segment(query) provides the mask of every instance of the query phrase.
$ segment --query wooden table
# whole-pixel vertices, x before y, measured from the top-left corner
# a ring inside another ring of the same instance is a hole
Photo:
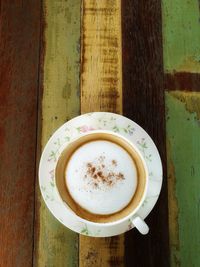
[[[2,0],[0,4],[0,161],[0,267],[27,267],[31,266],[48,267],[99,267],[116,266],[163,267],[167,266],[200,267],[200,233],[199,229],[200,213],[200,114],[200,37],[198,0],[165,0],[161,1],[149,0],[67,0],[46,0],[42,1]],[[135,230],[113,238],[90,238],[76,234],[62,226],[48,211],[41,197],[38,185],[37,170],[41,152],[48,139],[59,126],[73,117],[89,111],[109,111],[123,114],[140,124],[152,137],[159,149],[164,167],[164,182],[161,195],[156,206],[147,219],[150,229],[149,235],[143,237]]]

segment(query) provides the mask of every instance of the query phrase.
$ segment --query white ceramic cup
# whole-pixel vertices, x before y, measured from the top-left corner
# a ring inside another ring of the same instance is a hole
[[[142,196],[136,207],[126,216],[118,220],[110,222],[103,223],[97,222],[93,222],[80,217],[76,214],[75,213],[63,199],[60,193],[59,187],[57,182],[57,178],[55,178],[56,180],[56,188],[59,195],[61,199],[64,203],[69,212],[70,209],[71,215],[72,216],[78,217],[78,220],[85,223],[89,226],[90,225],[95,225],[100,227],[101,228],[109,228],[113,226],[114,227],[128,220],[132,222],[132,223],[137,229],[140,233],[144,235],[148,233],[149,232],[149,228],[147,224],[145,222],[137,213],[140,208],[144,202],[147,192],[149,181],[148,169],[147,168],[146,163],[142,155],[136,146],[126,138],[120,135],[121,134],[113,133],[112,131],[100,130],[95,130],[90,132],[82,134],[82,135],[75,139],[71,140],[71,141],[67,146],[61,147],[60,151],[60,155],[58,159],[58,162],[64,150],[66,151],[69,146],[69,144],[78,142],[81,137],[85,136],[89,137],[88,136],[96,134],[105,134],[103,133],[110,135],[115,136],[123,140],[130,145],[137,154],[142,162],[145,172],[146,176],[146,180]]]

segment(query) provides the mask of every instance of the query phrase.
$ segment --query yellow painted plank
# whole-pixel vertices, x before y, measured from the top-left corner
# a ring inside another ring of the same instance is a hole
[[[122,47],[121,42],[121,0],[112,0],[90,1],[84,0],[82,8],[82,27],[81,55],[81,113],[100,110],[105,111],[113,111],[117,113],[122,113],[122,56],[121,51]]]
[[[42,113],[41,146],[43,149],[47,141],[54,131],[62,124],[73,117],[79,115],[80,111],[79,88],[79,78],[80,68],[79,64],[80,54],[79,50],[80,34],[80,0],[66,1],[62,0],[58,1],[45,0],[43,5],[45,19],[44,48],[43,85]],[[58,267],[62,266],[73,267],[78,266],[78,235],[61,225],[50,213],[44,203],[37,185],[36,190],[36,224],[35,247],[35,261],[34,265],[38,267]]]
[[[121,0],[114,0],[110,1],[106,0],[96,1],[92,0],[90,1],[84,0],[82,8],[82,25],[81,60],[81,113],[96,111],[108,111],[118,113],[122,113],[122,81],[121,42]],[[80,238],[79,249],[80,247],[79,264],[80,267],[91,267],[124,266],[124,235],[120,235],[112,238],[93,238],[82,236]]]

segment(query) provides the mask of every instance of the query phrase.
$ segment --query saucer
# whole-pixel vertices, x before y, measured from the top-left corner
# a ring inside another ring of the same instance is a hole
[[[137,213],[141,218],[145,219],[152,210],[158,199],[162,184],[162,166],[160,157],[157,148],[149,135],[137,124],[131,120],[121,115],[107,112],[92,112],[76,117],[62,125],[52,136],[49,140],[44,149],[40,160],[39,171],[39,184],[44,201],[51,212],[63,225],[76,232],[84,235],[96,237],[105,237],[119,235],[135,227],[130,220],[121,223],[115,226],[101,227],[95,224],[89,225],[81,220],[76,214],[72,214],[68,207],[61,199],[55,186],[55,168],[59,157],[64,147],[66,147],[69,142],[87,132],[95,130],[108,130],[121,135],[130,140],[141,152],[146,162],[149,174],[149,184],[147,194],[143,204]]]

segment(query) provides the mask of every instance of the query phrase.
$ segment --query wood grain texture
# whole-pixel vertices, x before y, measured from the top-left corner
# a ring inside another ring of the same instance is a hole
[[[121,92],[122,90],[121,53],[121,6],[120,0],[114,0],[110,1],[106,0],[96,1],[95,0],[89,1],[84,0],[82,7],[82,27],[81,64],[81,112],[84,113],[90,111],[95,111],[99,110],[106,111],[114,111],[121,114],[122,110]]]
[[[45,0],[43,8],[46,27],[44,33],[43,53],[44,53],[43,77],[41,79],[41,87],[43,87],[42,112],[42,119],[41,144],[42,150],[54,131],[62,124],[73,117],[79,115],[80,111],[79,90],[79,84],[80,54],[79,50],[80,30],[80,0],[70,1],[55,1]],[[49,212],[43,201],[37,184],[36,220],[35,239],[35,266],[47,267],[64,266],[74,267],[78,265],[78,235],[60,224]]]
[[[82,8],[82,29],[81,82],[81,113],[93,111],[108,111],[118,113],[122,113],[122,100],[121,55],[121,8],[119,0],[88,1],[84,0]],[[112,238],[89,238],[91,237],[80,236],[79,249],[80,247],[79,264],[80,267],[93,267],[124,266],[124,235],[120,235]]]
[[[166,102],[167,154],[168,176],[169,227],[170,247],[170,260],[171,266],[200,266],[199,242],[200,238],[197,224],[199,220],[199,199],[198,195],[199,189],[199,164],[197,163],[199,160],[199,123],[200,97],[198,92],[200,89],[200,64],[199,57],[200,41],[199,18],[199,1],[179,1],[163,0],[163,47],[165,76],[164,81],[164,88],[169,91],[174,91],[166,94]]]
[[[30,1],[1,1],[0,6],[0,151],[0,201],[1,205],[0,214],[0,266],[5,267],[11,267],[32,266],[33,232],[34,203],[35,163],[37,111],[38,81],[39,51],[40,27],[40,16],[41,14],[40,1],[35,0],[34,3]]]
[[[161,5],[160,1],[149,0],[151,1],[122,0],[122,46],[123,56],[122,60],[123,64],[123,114],[141,125],[150,135],[153,139],[160,153],[164,170],[164,179],[161,194],[155,207],[146,220],[150,227],[150,233],[146,236],[142,236],[134,229],[125,235],[125,262],[126,266],[152,267],[159,266],[165,267],[169,266],[168,218],[167,191],[165,142],[165,126],[164,103],[163,71],[162,58],[162,34],[161,11]]]
[[[199,16],[199,1],[189,0],[162,0],[163,28],[163,44],[164,66],[165,71],[172,73],[174,70],[178,72],[200,72],[200,59],[199,55],[200,47],[200,39]]]
[[[183,91],[196,91],[196,92],[200,91],[200,74],[198,73],[179,72],[175,72],[173,73],[165,73],[164,78],[164,88],[168,91],[178,90]]]
[[[192,266],[196,267],[200,266],[200,234],[199,230],[200,208],[200,202],[199,198],[200,186],[199,179],[200,181],[200,152],[200,127],[199,123],[200,117],[200,93],[194,92],[187,92],[175,91],[173,92],[166,93],[166,120],[167,140],[168,162],[169,214],[171,261],[171,267],[179,266],[182,267]]]

